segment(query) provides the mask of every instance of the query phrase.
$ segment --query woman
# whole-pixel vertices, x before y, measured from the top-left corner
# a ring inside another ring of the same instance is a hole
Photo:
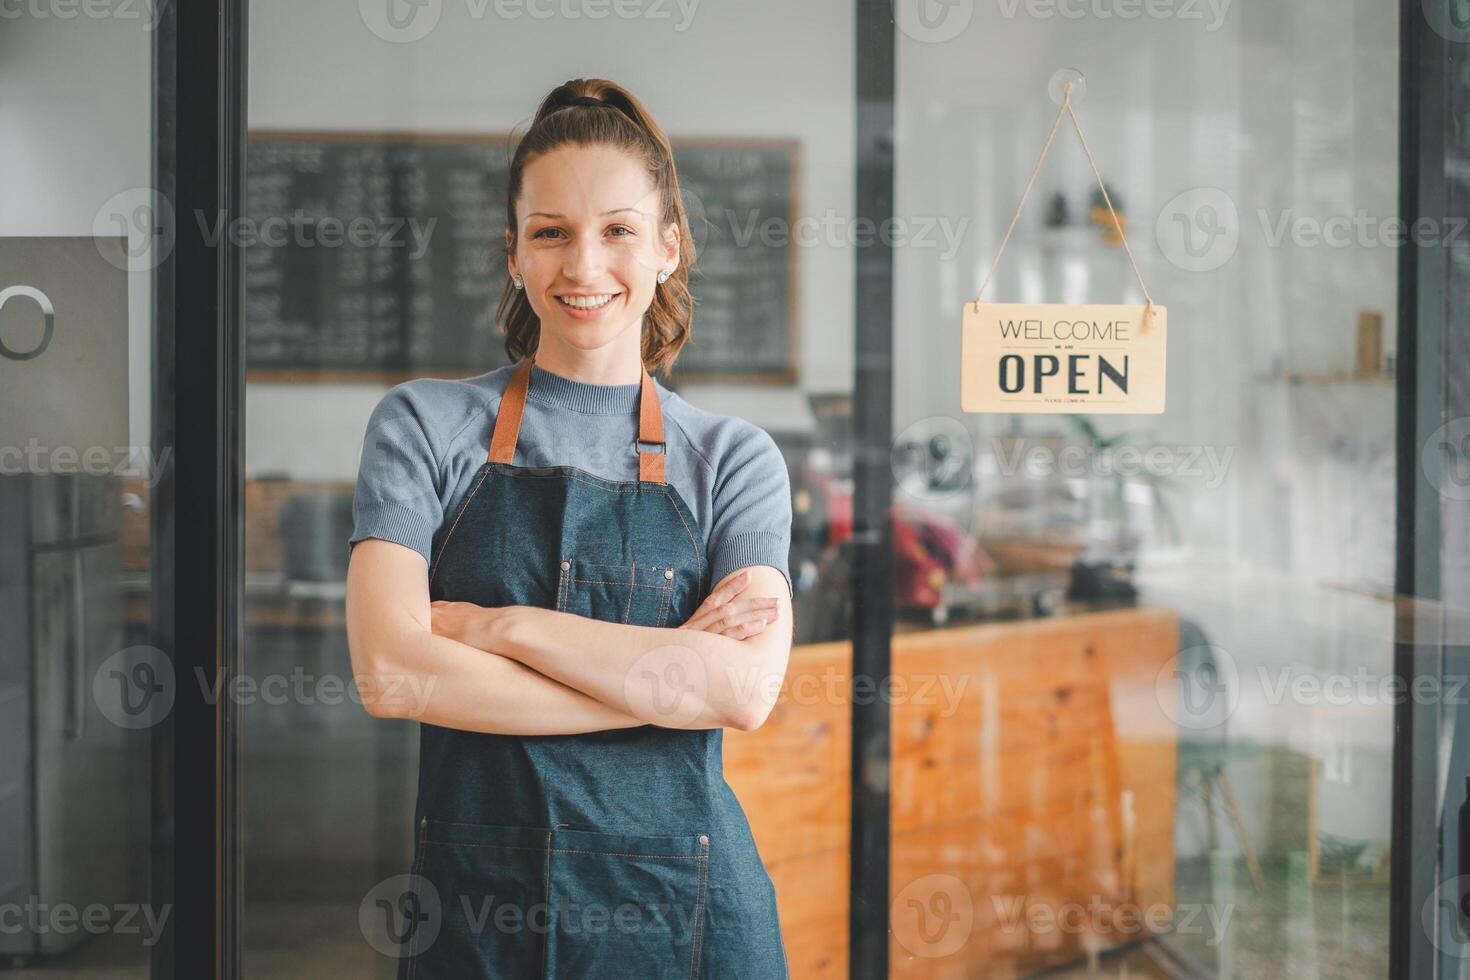
[[[688,337],[693,306],[686,281],[694,256],[668,141],[637,100],[611,81],[583,79],[560,85],[546,97],[511,160],[506,257],[511,278],[497,312],[514,365],[461,381],[419,379],[396,386],[381,400],[369,424],[358,482],[346,604],[353,667],[370,713],[422,721],[413,882],[397,910],[403,943],[400,976],[417,978],[779,978],[788,976],[772,886],[721,766],[722,728],[755,729],[765,720],[781,687],[791,643],[790,494],[784,461],[769,435],[751,423],[698,410],[652,379],[647,368],[668,368]]]

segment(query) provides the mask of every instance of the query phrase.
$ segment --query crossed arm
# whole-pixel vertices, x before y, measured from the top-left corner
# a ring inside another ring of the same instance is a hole
[[[485,608],[466,603],[430,602],[425,562],[417,552],[392,542],[369,538],[354,546],[347,581],[347,630],[354,672],[366,709],[375,716],[411,718],[444,727],[510,734],[570,734],[653,724],[672,728],[759,727],[775,704],[790,652],[792,615],[784,577],[771,566],[752,566],[725,577],[687,624],[673,629],[609,623],[531,606]]]

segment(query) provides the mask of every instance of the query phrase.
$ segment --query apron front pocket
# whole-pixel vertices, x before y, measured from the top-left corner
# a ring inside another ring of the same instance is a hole
[[[667,564],[621,561],[596,561],[574,555],[561,558],[556,610],[608,622],[655,627],[667,627],[678,573],[674,567]]]
[[[558,829],[553,836],[549,896],[553,925],[548,952],[548,977],[593,977],[604,980],[686,980],[698,976],[708,897],[709,840],[707,836],[638,836]]]
[[[549,864],[550,830],[423,820],[415,869],[421,917],[419,936],[409,942],[402,976],[409,980],[463,980],[470,977],[515,978],[542,976],[551,911],[546,899]]]

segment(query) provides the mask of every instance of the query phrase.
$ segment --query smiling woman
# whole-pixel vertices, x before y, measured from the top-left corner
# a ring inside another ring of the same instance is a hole
[[[609,342],[617,331],[640,326],[642,362],[654,370],[669,369],[689,335],[693,309],[687,275],[695,260],[694,244],[679,193],[672,152],[665,135],[634,96],[609,82],[581,80],[562,87],[582,94],[548,96],[511,160],[508,184],[509,214],[506,243],[510,279],[496,315],[507,334],[507,352],[515,359],[537,352],[542,365],[554,370],[573,349],[590,350]],[[562,331],[547,328],[550,324],[593,324],[592,328]]]
[[[609,81],[575,80],[546,98],[511,161],[505,258],[511,275],[498,314],[514,364],[461,382],[421,378],[393,388],[373,412],[359,474],[348,584],[348,631],[354,669],[375,681],[412,676],[425,697],[411,705],[364,698],[370,713],[422,721],[413,886],[444,911],[435,936],[405,936],[401,973],[423,979],[513,976],[688,977],[788,975],[773,885],[722,768],[722,728],[754,729],[764,722],[781,687],[791,646],[790,489],[784,459],[769,435],[748,421],[699,410],[652,378],[650,369],[669,368],[689,336],[693,307],[686,280],[693,254],[668,141],[632,96]],[[596,930],[580,917],[615,911],[621,926]],[[531,921],[547,915],[540,930],[485,928],[486,922]]]

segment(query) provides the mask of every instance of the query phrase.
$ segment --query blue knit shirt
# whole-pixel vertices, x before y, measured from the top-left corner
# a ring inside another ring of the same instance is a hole
[[[364,440],[353,505],[354,529],[348,547],[369,536],[392,541],[418,551],[428,563],[434,534],[455,513],[487,455],[498,407],[515,367],[506,366],[466,380],[416,379],[396,385],[381,399],[371,415]],[[792,587],[788,565],[792,517],[789,479],[784,459],[768,432],[745,420],[699,410],[656,380],[664,410],[666,445],[665,478],[690,508],[702,532],[714,584],[735,569],[760,563],[778,568]],[[573,466],[608,480],[637,481],[639,460],[636,444],[640,384],[595,385],[560,376],[534,365],[513,464],[520,466]]]

